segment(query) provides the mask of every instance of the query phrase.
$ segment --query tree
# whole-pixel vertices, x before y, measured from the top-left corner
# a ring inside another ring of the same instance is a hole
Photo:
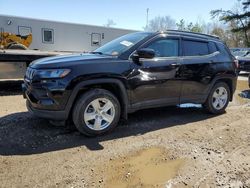
[[[219,25],[218,23],[214,23],[210,25],[211,32],[209,34],[218,36],[218,37],[226,43],[227,43],[228,46],[232,48],[235,47],[244,47],[244,36],[243,38],[242,33],[233,33],[230,28],[231,28],[231,26]]]
[[[203,31],[202,25],[201,25],[197,23],[191,27],[189,31],[198,33],[202,33]],[[191,23],[192,25],[192,22]]]
[[[182,19],[178,22],[180,23],[176,23],[177,29],[183,31],[187,31],[201,33],[203,32],[203,26],[197,22],[196,23],[194,26],[192,22],[191,22],[186,25],[185,21],[186,20]]]
[[[108,19],[106,24],[103,25],[106,27],[111,27],[116,25],[116,24],[112,19]]]
[[[250,12],[249,8],[250,4],[250,0],[244,0],[241,4],[242,6],[237,10],[224,10],[220,9],[211,11],[211,15],[213,18],[218,17],[219,17],[220,21],[224,21],[225,23],[229,23],[229,24],[234,27],[230,30],[235,33],[242,32],[244,35],[245,41],[245,45],[249,47],[250,45],[249,37],[250,23]]]
[[[180,23],[176,23],[177,29],[181,31],[185,31],[186,29],[185,23],[184,19],[182,19],[178,22]]]
[[[175,29],[176,27],[175,20],[173,19],[169,16],[159,16],[157,17],[153,18],[155,19],[150,20],[148,26],[144,28],[144,30],[149,31],[164,31],[168,29]]]

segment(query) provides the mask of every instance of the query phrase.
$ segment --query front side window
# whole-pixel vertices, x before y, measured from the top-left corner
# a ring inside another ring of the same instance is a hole
[[[209,53],[208,43],[206,42],[198,41],[184,40],[182,41],[183,47],[183,55],[186,56],[195,56],[208,55]]]
[[[50,44],[54,43],[54,30],[52,29],[42,29],[43,41],[45,43],[52,43]]]
[[[158,40],[150,44],[147,48],[152,49],[155,51],[155,57],[174,57],[178,56],[179,48],[179,40],[177,39],[160,39],[162,40]]]

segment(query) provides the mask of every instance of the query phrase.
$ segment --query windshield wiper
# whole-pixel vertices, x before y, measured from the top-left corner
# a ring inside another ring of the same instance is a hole
[[[96,52],[94,51],[89,53],[94,54],[104,55],[103,54],[102,52]]]
[[[94,51],[89,53],[94,54],[96,54],[109,56],[113,56],[113,55],[100,52],[96,51],[98,52]]]

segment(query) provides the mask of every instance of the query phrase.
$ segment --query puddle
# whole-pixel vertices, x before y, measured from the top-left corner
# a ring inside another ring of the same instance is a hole
[[[250,90],[247,90],[243,91],[240,93],[239,92],[239,96],[243,98],[250,99]]]
[[[246,104],[250,102],[250,90],[248,84],[248,82],[246,81],[238,80],[237,82],[237,86],[235,95],[234,96],[233,103],[236,104],[241,105]]]
[[[148,149],[142,150],[138,152],[134,155],[128,157],[124,157],[110,162],[107,172],[108,177],[106,187],[109,188],[118,188],[116,187],[122,188],[141,187],[145,188],[150,187],[165,187],[166,182],[171,179],[175,177],[178,173],[178,171],[185,161],[180,159],[174,160],[169,160],[167,154],[165,150],[160,148],[150,148]]]

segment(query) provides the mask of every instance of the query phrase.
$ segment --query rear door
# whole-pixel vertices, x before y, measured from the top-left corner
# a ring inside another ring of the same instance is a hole
[[[180,77],[182,81],[182,87],[181,92],[180,103],[203,103],[209,91],[209,87],[211,80],[212,80],[216,70],[216,61],[218,53],[215,44],[206,40],[199,40],[191,38],[182,38],[182,51],[181,66],[179,71]]]

